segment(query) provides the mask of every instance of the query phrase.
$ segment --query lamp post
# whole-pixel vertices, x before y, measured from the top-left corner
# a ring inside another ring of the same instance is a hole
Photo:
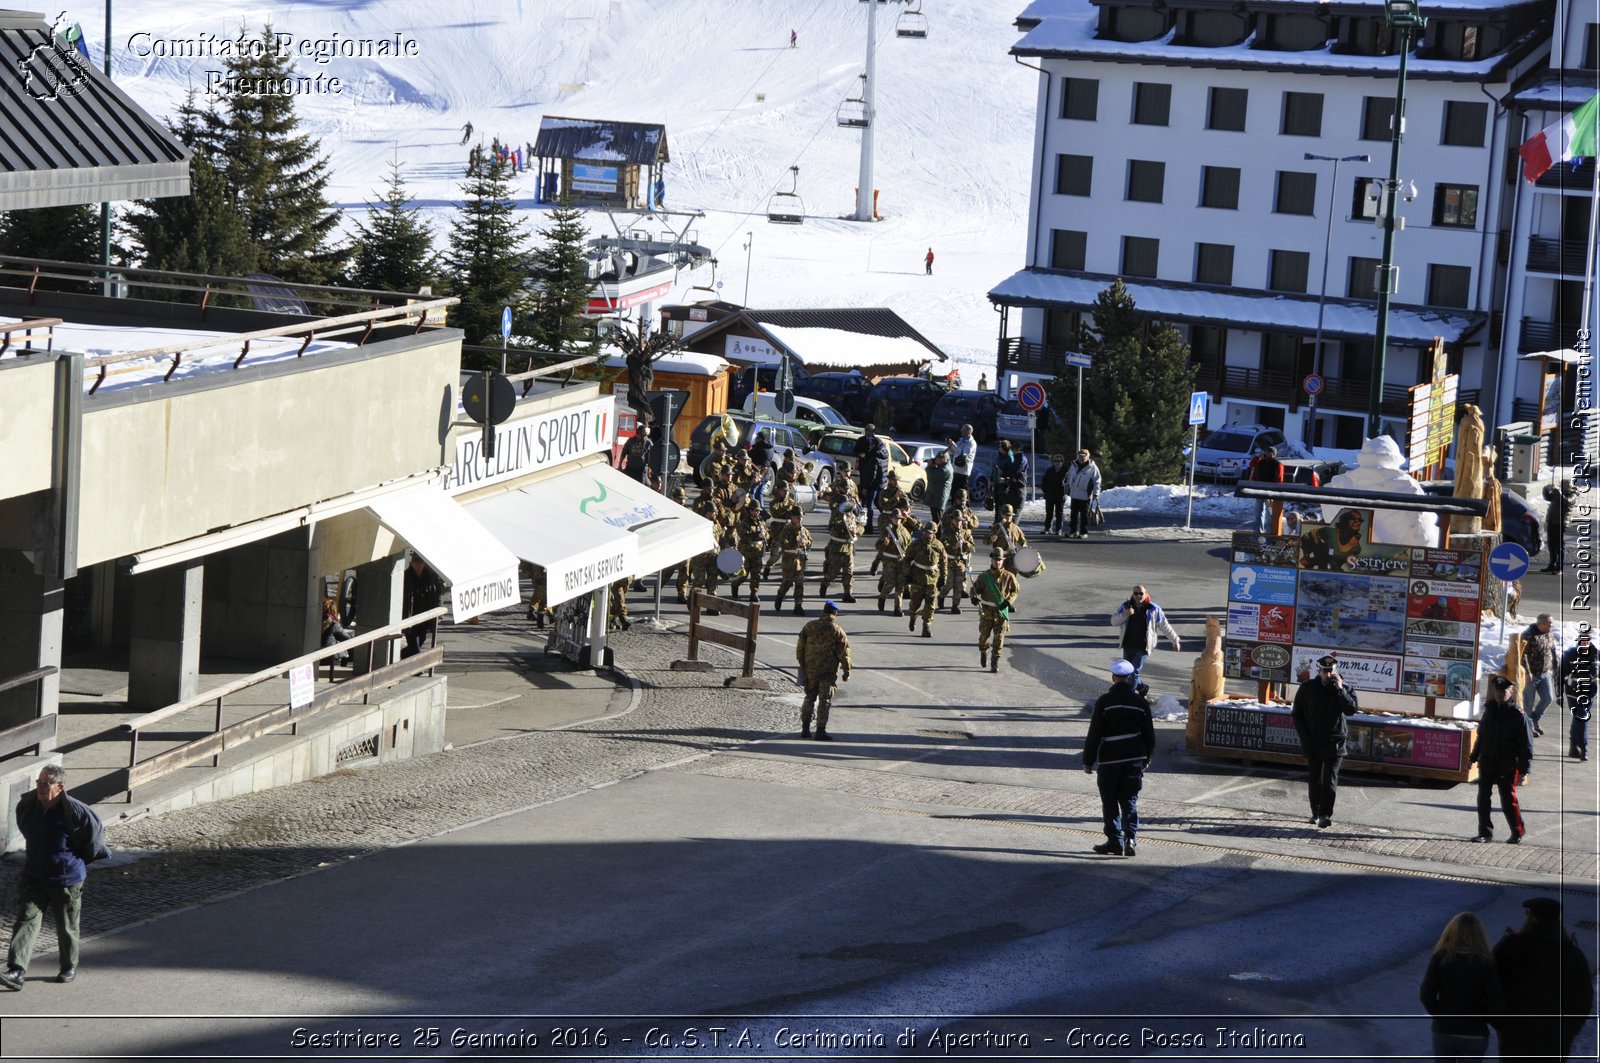
[[[1317,323],[1314,343],[1313,372],[1320,377],[1322,373],[1322,342],[1328,266],[1331,242],[1332,221],[1336,209],[1338,190],[1337,174],[1340,162],[1370,162],[1369,154],[1361,154],[1336,157],[1306,152],[1303,157],[1308,161],[1332,162],[1333,166],[1330,182],[1329,207],[1320,285]],[[1315,419],[1319,393],[1310,395],[1306,437],[1311,437],[1315,432]]]
[[[748,307],[748,294],[750,277],[753,242],[753,231],[749,231],[745,242],[743,248],[747,253],[747,266],[744,287],[744,292],[742,306]]]
[[[1381,412],[1391,298],[1397,286],[1397,276],[1393,261],[1397,199],[1399,187],[1398,167],[1404,124],[1406,71],[1413,35],[1426,27],[1427,21],[1419,12],[1416,0],[1385,0],[1385,22],[1390,29],[1399,28],[1401,35],[1401,42],[1395,103],[1391,123],[1391,153],[1388,179],[1384,185],[1381,205],[1384,233],[1378,279],[1378,307],[1368,417],[1368,435],[1375,438],[1381,430]]]
[[[106,268],[103,289],[103,294],[108,297],[112,296],[114,285],[111,272],[111,215],[109,202],[101,202],[101,230],[103,263]],[[108,83],[112,78],[112,0],[105,0],[105,18],[103,67]]]

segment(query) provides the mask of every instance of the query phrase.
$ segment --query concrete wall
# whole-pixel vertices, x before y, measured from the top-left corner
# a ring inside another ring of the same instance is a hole
[[[317,551],[307,547],[307,533],[301,529],[208,556],[205,561],[202,651],[203,655],[265,661],[284,661],[311,651],[320,644],[321,620],[320,578],[323,573]]]
[[[0,358],[0,394],[3,398],[0,419],[0,469],[6,470],[0,478],[0,497],[7,498],[49,489],[52,483],[52,469],[55,380],[54,357]]]
[[[446,332],[441,339],[427,336],[289,362],[269,363],[249,373],[222,373],[179,384],[156,384],[85,400],[79,552],[80,566],[173,543],[223,527],[237,525],[439,465],[453,412],[459,371],[459,333]]]

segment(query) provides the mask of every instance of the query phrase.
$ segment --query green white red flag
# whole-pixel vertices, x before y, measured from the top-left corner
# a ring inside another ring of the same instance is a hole
[[[1597,119],[1600,115],[1600,94],[1596,94],[1577,109],[1526,141],[1519,149],[1524,165],[1524,176],[1530,182],[1534,182],[1555,164],[1581,158],[1595,158],[1597,154]]]

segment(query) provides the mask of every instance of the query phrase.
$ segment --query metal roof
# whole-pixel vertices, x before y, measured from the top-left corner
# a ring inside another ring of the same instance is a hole
[[[7,210],[187,195],[190,190],[187,148],[64,40],[57,39],[40,14],[0,10],[0,210]]]
[[[547,116],[543,119],[534,147],[534,157],[603,162],[616,162],[647,166],[669,162],[665,125],[657,124]]]
[[[947,357],[942,350],[911,326],[895,312],[887,308],[815,308],[811,309],[739,310],[692,334],[688,341],[695,342],[743,323],[758,327],[830,329],[887,338],[909,338],[924,346],[940,361]]]

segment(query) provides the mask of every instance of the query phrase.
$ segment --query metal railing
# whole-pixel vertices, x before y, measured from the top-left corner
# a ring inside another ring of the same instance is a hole
[[[1527,269],[1541,272],[1563,274],[1581,277],[1585,267],[1586,241],[1581,239],[1562,239],[1550,237],[1530,236],[1528,240]]]
[[[58,714],[45,714],[43,700],[43,680],[58,673],[55,666],[46,666],[0,681],[0,694],[29,685],[35,688],[34,718],[0,731],[0,761],[23,752],[37,753],[46,751],[46,747],[53,749],[57,734]]]
[[[1576,323],[1559,323],[1523,317],[1519,334],[1519,353],[1532,353],[1571,348],[1575,346],[1580,326]]]
[[[390,686],[421,673],[431,672],[442,663],[443,650],[436,645],[398,663],[393,660],[393,643],[405,630],[447,615],[448,608],[438,607],[214,688],[122,723],[121,730],[130,733],[129,759],[123,789],[132,804],[135,788],[208,758],[214,768],[220,765],[220,755],[287,725],[290,734],[298,734],[298,724],[329,709],[360,697],[365,702],[373,690]],[[298,668],[327,661],[329,682],[333,681],[333,659],[361,646],[372,645],[375,656],[378,642],[384,645],[386,662],[363,674],[353,676],[314,697],[308,705],[283,704],[223,727],[224,698],[283,677]],[[211,733],[139,761],[140,737],[153,726],[214,701],[215,711]]]
[[[63,324],[63,318],[47,318],[27,319],[17,322],[0,325],[0,336],[4,337],[0,344],[0,356],[12,347],[14,333],[22,333],[24,338],[23,346],[24,350],[36,350],[32,340],[34,331],[41,329],[45,330],[45,345],[43,350],[47,352],[53,349],[53,332],[54,326]]]

